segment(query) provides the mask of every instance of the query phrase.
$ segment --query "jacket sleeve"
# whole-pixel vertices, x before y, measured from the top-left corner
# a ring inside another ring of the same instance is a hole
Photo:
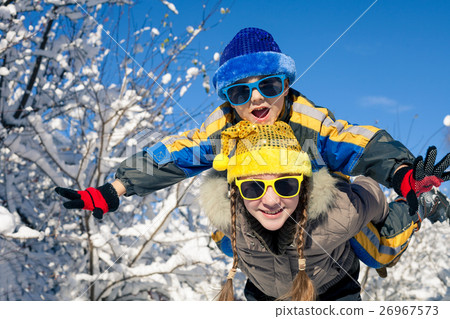
[[[326,108],[316,106],[302,95],[294,97],[293,112],[291,119],[291,125],[305,151],[310,155],[313,166],[317,169],[326,166],[333,171],[352,176],[365,175],[388,187],[392,187],[392,177],[395,170],[402,164],[410,164],[414,161],[414,157],[408,149],[401,143],[395,140],[385,131],[370,125],[353,125],[343,120],[336,120],[331,112]],[[316,141],[314,145],[311,141]]]
[[[135,154],[121,163],[116,173],[116,178],[120,180],[125,187],[126,191],[125,196],[137,195],[144,196],[152,192],[172,185],[186,178],[185,172],[172,162],[161,165],[156,161],[148,151],[142,151]]]
[[[392,187],[392,181],[393,175],[397,168],[403,164],[412,165],[415,158],[413,154],[400,142],[395,140],[384,130],[380,130],[371,138],[355,165],[351,172],[352,175],[364,175],[372,178],[381,184],[387,187]]]
[[[350,220],[348,231],[348,235],[352,237],[355,236],[364,227],[370,222],[375,224],[383,222],[389,214],[389,208],[386,197],[377,182],[372,179],[362,176],[360,176],[355,179],[353,183],[349,184],[351,190],[348,194],[350,202],[355,214]]]
[[[144,196],[154,191],[170,186],[187,178],[195,176],[203,171],[212,167],[212,162],[217,151],[216,150],[220,145],[220,132],[228,126],[232,114],[230,108],[226,104],[217,108],[207,119],[202,125],[200,129],[191,130],[178,135],[169,136],[150,147],[146,147],[140,152],[128,158],[121,163],[116,173],[116,178],[120,180],[124,185],[126,189],[126,196],[135,195]]]
[[[387,187],[392,187],[392,180],[395,170],[401,165],[406,164],[410,165],[414,161],[414,157],[410,151],[401,143],[395,140],[385,131],[372,126],[352,125],[342,120],[335,121],[331,118],[327,117],[322,124],[319,139],[319,149],[322,156],[328,167],[334,170],[350,176],[355,176],[362,175],[370,177],[379,183]]]
[[[322,245],[329,252],[337,248],[360,232],[369,222],[378,223],[383,222],[389,214],[389,207],[385,196],[378,183],[372,179],[364,176],[358,176],[352,184],[342,180],[338,180],[333,189],[333,201],[331,206],[327,209],[325,214],[326,218],[321,217],[312,222],[310,228],[310,234],[318,243],[312,243],[311,249],[319,253],[323,253]]]

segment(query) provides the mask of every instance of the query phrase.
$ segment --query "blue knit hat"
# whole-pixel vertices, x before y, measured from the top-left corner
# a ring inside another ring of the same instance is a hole
[[[281,74],[285,74],[288,78],[290,83],[295,82],[295,63],[292,58],[282,53],[279,47],[270,33],[258,28],[246,28],[239,31],[231,41],[225,48],[220,59],[220,65],[213,78],[213,83],[219,95],[222,99],[227,100],[221,89],[241,79],[253,76]]]

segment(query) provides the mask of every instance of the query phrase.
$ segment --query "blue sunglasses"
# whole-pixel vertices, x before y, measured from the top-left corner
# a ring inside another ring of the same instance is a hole
[[[284,80],[286,79],[286,75],[283,74],[279,75],[275,75],[263,78],[253,83],[241,83],[230,86],[222,89],[222,92],[227,98],[230,103],[236,106],[241,105],[247,103],[250,99],[253,89],[256,88],[262,96],[268,98],[272,98],[281,95],[284,90]]]

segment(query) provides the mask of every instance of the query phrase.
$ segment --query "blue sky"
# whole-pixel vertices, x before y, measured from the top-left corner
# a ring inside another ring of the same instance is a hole
[[[212,55],[217,51],[221,52],[224,47],[240,29],[251,26],[263,28],[272,34],[283,52],[295,59],[298,76],[310,68],[293,86],[318,105],[327,107],[334,112],[336,118],[347,120],[351,123],[374,125],[386,130],[409,147],[415,155],[425,154],[427,145],[435,144],[438,148],[438,158],[450,150],[450,145],[445,143],[445,134],[449,130],[443,126],[443,119],[450,111],[450,1],[440,0],[428,1],[424,0],[398,1],[378,0],[311,68],[311,65],[375,0],[354,0],[337,1],[325,0],[292,0],[268,1],[241,0],[224,2],[222,6],[230,8],[231,14],[224,16],[224,21],[199,37],[193,45],[201,50],[206,46],[210,48],[201,55]],[[173,16],[174,28],[184,28],[188,25],[196,25],[200,19],[202,1],[171,0],[179,12],[178,16]],[[190,105],[197,105],[199,96],[205,93],[198,80],[193,87],[179,102],[188,109]],[[163,4],[152,2],[153,14],[168,10]],[[211,106],[195,119],[202,122],[213,109]],[[144,1],[140,6],[149,7],[148,1]],[[217,99],[215,107],[221,103]]]

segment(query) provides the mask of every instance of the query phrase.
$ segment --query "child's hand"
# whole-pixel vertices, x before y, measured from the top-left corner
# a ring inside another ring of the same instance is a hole
[[[104,214],[108,212],[115,211],[119,205],[119,198],[115,189],[111,184],[108,183],[100,187],[96,188],[90,187],[83,191],[77,191],[66,188],[56,187],[55,190],[58,194],[70,200],[63,203],[64,207],[68,209],[84,209],[93,211],[93,216],[98,219],[102,219]]]
[[[432,146],[428,150],[424,161],[422,155],[416,158],[412,167],[413,168],[407,167],[399,169],[394,176],[394,188],[400,196],[405,197],[410,207],[409,211],[412,216],[415,215],[418,209],[418,202],[417,198],[423,193],[430,191],[433,186],[439,187],[441,183],[450,180],[450,172],[444,172],[450,165],[450,153],[445,156],[439,163],[435,164],[437,153],[436,147]]]

